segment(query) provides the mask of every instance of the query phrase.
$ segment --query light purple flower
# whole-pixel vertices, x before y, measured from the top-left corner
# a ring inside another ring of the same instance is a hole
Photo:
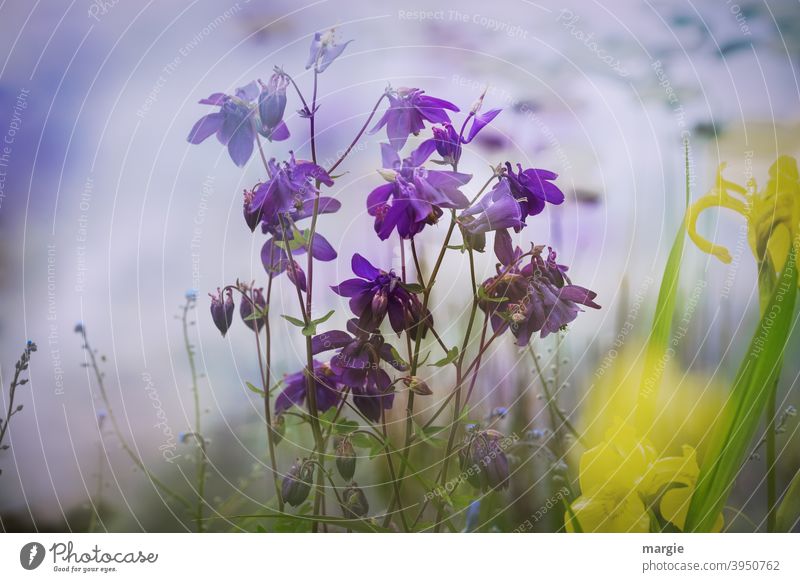
[[[352,40],[340,44],[336,42],[335,35],[335,29],[331,29],[324,33],[316,32],[311,43],[309,56],[305,68],[309,69],[316,66],[316,73],[323,73],[328,67],[344,50]]]
[[[254,100],[258,97],[259,92],[257,84],[253,82],[236,90],[234,97],[223,93],[215,93],[198,103],[219,106],[219,111],[206,115],[196,122],[189,134],[188,141],[193,144],[199,144],[215,133],[220,143],[227,146],[230,157],[238,167],[244,166],[252,155],[256,136],[256,125]]]
[[[527,216],[534,216],[544,211],[545,202],[558,205],[564,202],[564,193],[552,182],[558,177],[557,173],[542,169],[532,169],[522,170],[521,164],[517,164],[518,172],[514,172],[509,161],[505,163],[507,169],[503,179],[508,181],[511,193],[520,203],[523,213],[523,218]]]
[[[290,136],[288,129],[283,120],[287,102],[286,91],[289,81],[283,73],[276,73],[271,76],[267,85],[261,83],[261,91],[258,98],[258,107],[260,123],[259,132],[271,141],[284,141]]]
[[[398,151],[402,149],[411,134],[417,135],[424,128],[424,121],[434,124],[442,124],[449,123],[450,119],[446,110],[457,112],[459,110],[457,106],[445,100],[425,95],[423,90],[415,88],[400,88],[388,95],[390,105],[382,117],[370,131],[372,135],[385,126],[387,130],[387,135],[393,147]]]

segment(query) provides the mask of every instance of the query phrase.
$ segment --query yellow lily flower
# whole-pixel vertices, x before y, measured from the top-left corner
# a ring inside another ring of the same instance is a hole
[[[730,209],[745,217],[748,227],[748,242],[759,266],[768,265],[772,272],[778,273],[782,270],[792,242],[800,233],[800,178],[796,160],[788,156],[780,156],[770,168],[767,182],[764,190],[758,190],[755,180],[751,178],[745,187],[723,178],[724,163],[719,166],[716,183],[712,190],[689,207],[687,214],[687,231],[692,241],[703,251],[713,255],[726,264],[732,261],[731,255],[725,247],[712,243],[697,232],[697,221],[700,214],[707,209],[717,207]],[[798,267],[800,267],[800,256],[798,256]]]
[[[605,440],[582,455],[579,466],[579,480],[582,494],[571,505],[572,513],[584,532],[632,532],[645,533],[651,531],[652,509],[657,506],[662,517],[679,529],[683,528],[689,503],[699,472],[695,451],[691,446],[684,446],[680,456],[658,458],[655,447],[646,439],[639,437],[631,426],[618,421],[606,432]],[[567,531],[576,531],[570,515],[567,511],[565,522]],[[714,531],[720,531],[724,525],[720,514]]]

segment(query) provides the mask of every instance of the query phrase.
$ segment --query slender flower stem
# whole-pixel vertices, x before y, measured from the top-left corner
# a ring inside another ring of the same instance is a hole
[[[340,157],[326,172],[330,175],[340,165],[349,154],[363,135],[369,125],[382,101],[387,96],[384,92],[374,106],[370,114],[362,127],[346,150]]]
[[[194,422],[193,431],[196,436],[198,447],[195,461],[196,465],[196,480],[197,502],[195,513],[196,528],[198,533],[202,533],[204,526],[203,514],[205,502],[204,496],[207,467],[207,460],[205,442],[201,427],[201,411],[197,368],[194,355],[194,349],[189,336],[189,313],[196,305],[196,298],[193,293],[187,294],[185,303],[182,309],[181,321],[184,344],[191,375],[194,410]]]
[[[15,372],[10,385],[9,392],[9,401],[5,419],[1,419],[0,430],[0,451],[8,447],[6,444],[5,448],[2,443],[7,433],[11,418],[16,414],[22,410],[22,406],[15,407],[14,402],[17,388],[22,385],[26,384],[29,380],[21,378],[21,373],[29,368],[30,354],[38,349],[34,342],[29,342],[19,359],[15,365]],[[2,380],[0,377],[0,388],[2,388]]]
[[[138,455],[131,447],[123,435],[115,415],[106,391],[102,373],[97,362],[96,356],[88,341],[85,328],[82,324],[77,331],[82,335],[83,348],[89,359],[85,364],[93,369],[101,398],[106,409],[107,417],[110,421],[114,432],[123,449],[137,467],[150,479],[151,483],[173,499],[188,509],[192,507],[189,501],[157,478],[144,464]]]
[[[467,327],[456,367],[456,383],[453,419],[451,423],[448,439],[443,459],[439,485],[444,486],[447,479],[450,457],[451,457],[456,435],[460,424],[461,414],[461,392],[463,381],[462,369],[467,348],[478,307],[478,291],[475,272],[474,255],[473,250],[469,247],[468,252],[473,299]],[[434,527],[435,532],[439,532],[443,509],[443,504],[437,508],[437,514]]]
[[[537,357],[531,345],[528,344],[528,351],[533,361],[543,389],[550,417],[551,426],[555,434],[559,433],[561,428],[566,428],[569,433],[584,446],[588,446],[587,445],[581,435],[559,407],[555,395],[551,394],[547,385],[547,381],[545,378]]]

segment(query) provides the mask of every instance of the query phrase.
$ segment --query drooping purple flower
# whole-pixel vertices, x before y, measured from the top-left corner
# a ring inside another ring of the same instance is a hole
[[[216,295],[210,293],[211,300],[211,304],[210,308],[212,319],[214,323],[224,337],[229,329],[233,319],[234,303],[232,297],[232,292],[229,288],[224,297],[222,292],[218,287]]]
[[[313,482],[314,464],[308,460],[297,459],[296,461],[287,472],[283,479],[281,486],[281,496],[284,502],[294,507],[301,505],[307,499],[312,487]]]
[[[506,437],[496,430],[489,429],[475,431],[469,434],[459,453],[462,471],[467,475],[467,479],[471,485],[482,491],[507,488],[509,477],[509,463],[503,447]]]
[[[254,331],[260,331],[265,323],[264,318],[259,316],[251,317],[255,314],[254,304],[259,311],[263,312],[266,306],[266,301],[263,295],[263,288],[250,288],[245,285],[241,285],[242,289],[247,296],[242,296],[240,306],[240,315],[244,323]]]
[[[316,404],[318,412],[322,413],[337,405],[342,397],[337,377],[329,364],[314,360],[314,383],[316,390]],[[303,406],[307,395],[308,382],[305,369],[298,372],[284,376],[284,383],[285,387],[277,398],[275,404],[275,413],[280,414],[294,406]]]
[[[286,271],[293,283],[305,291],[306,286],[304,273],[295,260],[290,263],[286,248],[290,249],[292,256],[308,252],[310,246],[312,257],[323,262],[334,260],[337,256],[336,251],[323,235],[318,232],[314,234],[312,244],[308,244],[309,231],[300,229],[296,223],[313,215],[314,200],[306,200],[300,207],[286,213],[279,214],[277,219],[272,222],[264,221],[261,226],[264,233],[273,235],[264,244],[261,251],[261,257],[265,270],[274,276]],[[341,205],[336,199],[320,196],[317,203],[318,215],[337,212]]]
[[[432,124],[442,124],[449,123],[450,119],[446,110],[458,112],[459,108],[452,103],[445,100],[425,95],[423,90],[415,88],[400,88],[387,95],[390,104],[386,112],[370,131],[372,135],[385,126],[387,130],[387,135],[393,147],[397,150],[402,149],[411,134],[417,135],[424,127],[424,122],[427,121]]]
[[[543,211],[546,202],[553,204],[561,204],[564,200],[564,193],[552,182],[559,176],[552,171],[541,169],[532,169],[522,170],[521,164],[517,164],[518,172],[514,172],[510,162],[506,162],[506,172],[502,179],[507,181],[512,195],[520,204],[523,214],[523,219],[528,216],[535,216]]]
[[[555,251],[548,247],[547,259],[541,257],[544,246],[534,247],[530,262],[520,269],[518,265],[523,255],[518,247],[511,256],[511,261],[498,268],[498,275],[490,278],[483,283],[485,299],[479,302],[481,309],[490,316],[493,329],[498,333],[509,327],[516,339],[517,345],[524,346],[528,344],[533,333],[539,332],[542,338],[561,329],[575,319],[581,310],[579,304],[599,310],[599,305],[595,303],[596,293],[583,287],[572,284],[566,273],[568,267],[557,263]]]
[[[215,93],[198,102],[202,104],[219,106],[219,111],[206,115],[196,122],[189,134],[187,140],[193,144],[199,144],[215,133],[221,144],[227,146],[230,157],[236,165],[242,167],[247,163],[253,152],[257,126],[253,101],[258,97],[259,92],[257,84],[253,82],[237,90],[233,96],[222,93]]]
[[[348,331],[334,330],[312,337],[312,353],[316,354],[334,349],[338,352],[331,358],[330,365],[342,385],[350,388],[355,406],[368,418],[375,422],[380,421],[382,410],[392,408],[394,396],[391,378],[383,367],[385,362],[401,372],[407,370],[407,364],[400,359],[395,349],[379,334],[366,331],[358,327],[357,319],[353,319],[348,322]]]
[[[471,179],[471,175],[452,171],[429,170],[421,166],[436,149],[432,139],[422,144],[407,157],[401,161],[398,152],[389,144],[381,144],[382,149],[383,167],[390,171],[379,172],[389,181],[375,189],[368,195],[367,201],[368,213],[375,218],[375,231],[382,240],[387,239],[395,228],[402,238],[408,239],[419,233],[428,224],[435,224],[442,215],[442,208],[464,209],[470,202],[459,189]]]
[[[271,76],[267,85],[261,83],[261,91],[258,97],[258,107],[260,123],[259,132],[271,141],[283,141],[290,136],[288,129],[283,120],[287,102],[286,91],[289,82],[284,74],[277,72]]]
[[[358,328],[371,331],[377,330],[388,313],[392,329],[399,334],[403,331],[407,331],[413,340],[420,329],[423,337],[432,323],[432,316],[428,310],[427,317],[422,318],[422,306],[417,296],[409,291],[403,286],[402,281],[392,270],[386,271],[377,268],[357,252],[351,259],[352,271],[359,277],[346,280],[332,288],[338,295],[350,298],[349,305],[354,314],[359,317]]]
[[[311,43],[309,55],[305,68],[310,69],[313,65],[317,73],[323,73],[328,67],[344,50],[352,40],[340,44],[336,42],[335,33],[335,29],[330,29],[324,33],[316,32]]]
[[[441,126],[433,126],[432,131],[434,136],[433,138],[437,152],[447,164],[454,165],[458,164],[461,154],[461,138],[451,123],[446,123]]]
[[[518,232],[525,224],[521,206],[511,193],[508,181],[502,179],[493,189],[460,215],[458,220],[464,237],[473,249],[480,251],[484,250],[486,233],[494,231],[497,233],[495,238],[496,246],[505,242],[503,234],[508,237],[507,229],[514,228]]]

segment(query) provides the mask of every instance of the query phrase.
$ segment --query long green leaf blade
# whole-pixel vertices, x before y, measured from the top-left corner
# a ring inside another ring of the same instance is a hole
[[[796,254],[792,247],[778,282],[737,372],[730,396],[714,429],[710,443],[689,508],[686,523],[686,531],[710,531],[728,496],[742,464],[749,451],[750,444],[756,432],[772,386],[779,377],[787,341],[793,324],[797,284]]]

